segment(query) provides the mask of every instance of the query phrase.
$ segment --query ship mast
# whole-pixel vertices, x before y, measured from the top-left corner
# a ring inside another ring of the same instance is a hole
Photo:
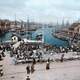
[[[16,17],[16,13],[15,16],[15,27],[17,27]]]
[[[30,30],[29,18],[28,16],[27,23],[27,39],[30,39],[30,34],[29,30]]]

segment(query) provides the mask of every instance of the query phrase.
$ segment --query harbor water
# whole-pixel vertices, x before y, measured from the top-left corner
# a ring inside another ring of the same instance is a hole
[[[61,46],[64,47],[68,47],[69,46],[68,41],[64,41],[57,38],[52,35],[52,33],[53,33],[55,29],[53,28],[49,28],[47,27],[43,29],[39,29],[32,33],[32,37],[33,39],[37,36],[35,35],[42,34],[44,39],[44,43],[52,45],[59,47]],[[11,40],[11,38],[12,32],[9,32],[4,35],[0,37],[0,42],[4,42],[10,40]],[[26,38],[27,36],[27,35],[26,33],[25,35],[22,36]]]

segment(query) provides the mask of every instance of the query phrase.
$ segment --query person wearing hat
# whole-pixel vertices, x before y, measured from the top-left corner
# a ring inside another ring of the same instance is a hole
[[[35,70],[34,67],[34,63],[32,63],[31,68],[31,72],[32,74]]]
[[[46,70],[49,70],[50,68],[50,63],[51,62],[47,61],[46,66]]]
[[[30,80],[30,78],[31,77],[27,76],[26,80]]]
[[[63,62],[64,58],[64,54],[61,55],[61,60],[59,61]]]
[[[26,68],[27,72],[27,74],[30,74],[30,68],[29,64]]]

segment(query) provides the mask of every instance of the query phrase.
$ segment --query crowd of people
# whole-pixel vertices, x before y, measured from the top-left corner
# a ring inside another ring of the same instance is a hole
[[[37,57],[40,61],[41,56],[42,58],[42,53],[41,52],[37,52],[37,50],[39,50],[38,44],[37,46],[35,45],[22,44],[21,43],[19,47],[15,49],[11,47],[11,49],[10,53],[11,57],[13,56],[14,57],[18,60],[24,59],[26,62],[26,59],[32,58],[32,62],[31,66],[29,65],[26,66],[27,75],[28,74],[30,74],[31,72],[31,74],[35,72],[36,68],[35,70],[36,58],[34,57],[30,57],[34,54],[36,54]],[[2,57],[5,57],[4,50],[5,52],[5,48],[2,46],[0,46],[0,50],[2,50],[2,52],[0,54],[0,59],[1,61]],[[45,69],[48,70],[50,69],[50,59],[48,59],[46,63],[46,65]],[[64,58],[64,54],[61,55],[61,60],[59,61],[63,62]],[[27,76],[26,80],[30,80],[30,78],[31,77]],[[33,51],[36,50],[36,52]]]
[[[16,49],[12,48],[10,54],[11,57],[14,57],[18,60],[26,60],[24,61],[28,60],[32,59],[32,61],[35,57],[36,58],[40,60],[42,56],[42,54],[43,53],[39,52],[39,48],[38,45],[26,44],[22,44],[24,43],[20,44],[21,45],[17,48]]]

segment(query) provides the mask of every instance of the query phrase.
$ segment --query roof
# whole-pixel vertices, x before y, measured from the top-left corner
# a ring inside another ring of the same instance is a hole
[[[76,26],[80,25],[80,23],[74,23],[70,26],[73,28],[78,27]]]

